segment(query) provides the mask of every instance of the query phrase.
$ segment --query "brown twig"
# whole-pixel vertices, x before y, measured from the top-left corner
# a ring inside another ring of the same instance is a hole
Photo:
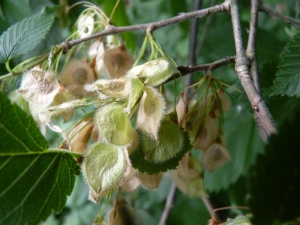
[[[198,29],[198,25],[199,21],[198,18],[194,18],[191,22],[190,32],[189,39],[189,53],[188,64],[192,66],[196,64],[197,59],[196,55],[197,39]],[[192,81],[192,75],[190,72],[185,79],[185,85],[187,86],[191,85]],[[202,1],[200,0],[195,0],[193,9],[194,11],[199,9],[200,7],[201,9]]]
[[[243,47],[243,43],[241,33],[241,28],[239,15],[239,11],[237,3],[237,0],[230,0],[231,14],[233,29],[236,53],[236,64],[235,69],[237,73],[243,87],[251,103],[252,107],[257,113],[261,121],[264,128],[269,135],[277,132],[276,126],[273,121],[272,117],[267,108],[265,104],[254,85],[254,84],[249,73],[249,68],[248,70],[249,63],[245,51]]]
[[[60,45],[64,50],[64,52],[66,52],[75,45],[97,38],[113,34],[120,34],[118,33],[146,30],[151,29],[152,31],[156,29],[174,24],[195,18],[200,18],[209,15],[221,12],[229,11],[229,5],[226,1],[222,4],[213,6],[208,8],[187,13],[182,13],[178,16],[157,22],[128,26],[118,27],[111,25],[108,26],[105,31],[88,36],[89,37],[82,38],[75,40],[70,41],[66,41],[60,44]]]
[[[159,224],[160,225],[165,225],[170,212],[173,206],[173,203],[176,191],[176,187],[175,183],[172,183],[172,184],[169,194],[168,194],[164,210],[160,219]]]
[[[259,73],[256,55],[256,35],[258,19],[258,14],[259,0],[252,0],[251,3],[251,17],[250,22],[249,35],[247,47],[246,54],[248,58],[251,62],[251,73],[254,84],[255,87],[259,95],[261,95],[260,88],[259,77]],[[254,111],[254,118],[260,135],[263,140],[266,144],[268,135],[259,117],[258,112]]]
[[[260,3],[259,6],[259,11],[264,12],[268,14],[278,18],[289,24],[293,24],[297,26],[300,26],[300,20],[295,19],[287,16],[285,16],[274,10],[271,10],[273,9],[267,7]]]

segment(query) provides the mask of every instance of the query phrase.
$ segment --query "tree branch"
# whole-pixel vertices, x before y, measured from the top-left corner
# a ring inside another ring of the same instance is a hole
[[[164,210],[162,214],[161,218],[159,222],[159,225],[165,225],[170,212],[173,206],[173,203],[176,191],[176,187],[175,183],[172,183],[172,184],[169,194],[168,194]]]
[[[249,32],[248,44],[247,47],[246,54],[248,58],[251,62],[251,73],[254,84],[255,87],[259,95],[261,95],[260,89],[259,78],[259,73],[257,61],[256,56],[256,35],[258,19],[258,14],[259,0],[252,0],[251,3],[251,16]],[[266,144],[268,135],[261,121],[257,112],[255,110],[254,114],[254,118],[260,135],[263,140]]]
[[[252,107],[257,113],[261,121],[264,128],[269,135],[277,132],[276,127],[268,110],[265,104],[254,85],[254,84],[250,76],[248,67],[249,63],[244,49],[243,44],[241,33],[241,28],[239,15],[239,11],[237,3],[237,0],[230,0],[231,10],[231,14],[233,29],[235,43],[236,53],[236,64],[235,69],[237,73],[243,87],[251,103]]]
[[[260,3],[259,6],[259,11],[264,12],[270,15],[278,18],[289,24],[293,24],[297,26],[300,26],[300,20],[295,19],[287,16],[285,16],[274,10],[271,10],[273,9],[267,7]]]
[[[229,6],[228,2],[224,2],[223,4],[218,5],[204,9],[195,11],[193,12],[186,13],[182,13],[178,16],[157,22],[143,24],[128,26],[118,27],[111,25],[107,26],[106,30],[103,31],[99,33],[94,34],[84,38],[82,38],[75,40],[70,41],[66,41],[60,44],[60,45],[63,49],[65,53],[66,52],[75,45],[79,44],[83,42],[91,40],[97,38],[113,34],[116,34],[126,32],[138,31],[151,29],[152,30],[181,22],[195,18],[200,18],[209,15],[221,12],[229,11]]]

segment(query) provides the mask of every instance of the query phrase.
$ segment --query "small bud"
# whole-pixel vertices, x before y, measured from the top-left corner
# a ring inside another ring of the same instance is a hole
[[[59,91],[60,90],[60,86],[58,82],[54,73],[50,71],[45,71],[39,68],[35,67],[34,68],[24,74],[22,81],[21,86],[18,90],[19,93],[27,100],[40,105],[50,105],[56,95]]]

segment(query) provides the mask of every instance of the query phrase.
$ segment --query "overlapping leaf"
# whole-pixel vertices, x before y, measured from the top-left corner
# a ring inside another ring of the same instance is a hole
[[[151,174],[167,171],[169,169],[175,169],[181,159],[187,151],[191,149],[191,146],[187,134],[176,124],[167,118],[165,118],[162,122],[158,132],[158,139],[156,140],[148,135],[138,130],[139,138],[139,145],[136,150],[131,153],[130,157],[133,167],[137,169],[141,172],[145,172]]]
[[[271,95],[281,95],[296,96],[300,96],[300,63],[299,65],[300,57],[300,44],[299,46],[300,39],[300,32],[293,37],[293,38],[288,44],[284,51],[279,64],[279,69],[276,74],[276,77],[274,81],[274,85],[272,87],[272,91]]]
[[[49,30],[54,20],[55,15],[57,7],[51,7],[53,8],[46,7],[40,14],[29,17],[19,22],[12,26],[5,32],[3,34],[0,38],[0,62],[4,62],[10,59],[26,53],[35,48],[41,41],[45,36]]]
[[[79,168],[73,158],[68,154],[55,151],[47,150],[48,144],[36,126],[32,118],[28,117],[17,105],[10,105],[9,101],[4,94],[0,92],[0,189],[0,224],[37,224],[48,217],[52,211],[58,212],[62,210],[66,201],[66,195],[70,195],[75,181],[75,175],[79,173]]]

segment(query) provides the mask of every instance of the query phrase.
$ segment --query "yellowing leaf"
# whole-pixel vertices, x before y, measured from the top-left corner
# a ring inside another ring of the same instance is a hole
[[[128,144],[132,139],[134,130],[132,129],[130,121],[123,108],[121,104],[108,104],[110,105],[105,105],[101,107],[96,111],[95,115],[95,119],[96,125],[99,130],[99,133],[104,137],[107,142],[120,146]]]
[[[145,87],[144,89],[144,93],[140,101],[140,104],[138,112],[137,125],[138,128],[143,131],[157,139],[157,135],[160,124],[163,117],[164,111],[164,103],[163,98],[159,92],[155,89],[151,87]]]
[[[125,157],[124,153],[123,148],[117,147],[111,144],[107,144],[102,142],[98,142],[90,147],[85,157],[83,165],[86,180],[93,192],[97,195],[109,189],[116,184],[120,179],[125,171],[126,167]]]

